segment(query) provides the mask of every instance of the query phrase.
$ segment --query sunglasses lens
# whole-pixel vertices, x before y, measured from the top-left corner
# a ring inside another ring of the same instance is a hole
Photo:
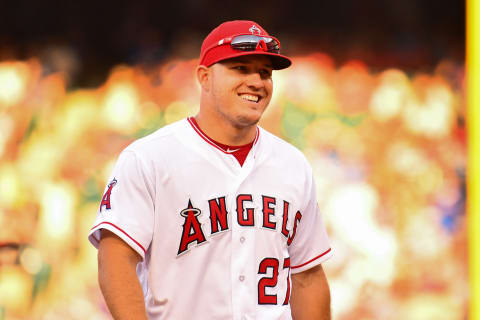
[[[246,51],[252,51],[256,49],[258,43],[260,38],[256,36],[252,35],[239,35],[241,36],[237,36],[232,40],[231,45],[234,49]]]
[[[280,45],[279,45],[278,41],[272,38],[264,38],[264,40],[266,44],[267,48],[269,52],[279,53],[280,49]]]
[[[262,41],[265,43],[268,52],[279,53],[279,43],[275,39],[267,37],[262,37],[254,35],[241,35],[235,37],[231,42],[231,47],[237,50],[248,51],[255,51],[260,41]]]

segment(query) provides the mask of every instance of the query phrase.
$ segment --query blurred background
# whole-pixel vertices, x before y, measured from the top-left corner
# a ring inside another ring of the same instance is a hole
[[[197,112],[200,92],[193,76],[201,43],[210,30],[227,19],[252,19],[282,41],[283,53],[293,57],[293,67],[274,74],[274,97],[260,125],[303,150],[314,168],[320,205],[335,254],[324,266],[331,285],[333,318],[340,320],[387,319],[410,320],[467,319],[469,295],[465,202],[466,198],[465,67],[465,2],[444,0],[291,2],[270,1],[228,4],[211,0],[186,0],[166,2],[31,1],[0,1],[0,319],[110,319],[97,283],[96,251],[87,240],[108,177],[119,152],[134,140],[172,122]]]

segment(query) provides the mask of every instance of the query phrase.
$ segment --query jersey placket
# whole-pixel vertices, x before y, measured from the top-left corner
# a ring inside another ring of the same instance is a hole
[[[254,154],[256,146],[254,146],[250,152],[243,166],[239,167],[238,176],[231,190],[229,202],[230,210],[233,214],[232,217],[231,260],[231,276],[232,298],[232,318],[236,320],[254,319],[256,310],[256,269],[255,265],[256,261],[255,250],[255,226],[240,226],[238,222],[237,203],[238,190],[248,177],[254,168],[255,163]],[[243,214],[247,208],[252,208],[256,209],[253,202],[245,202]]]

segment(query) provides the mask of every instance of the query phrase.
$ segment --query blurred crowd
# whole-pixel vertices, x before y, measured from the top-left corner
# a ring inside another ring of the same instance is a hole
[[[323,265],[331,282],[333,319],[438,320],[465,319],[468,301],[467,242],[465,227],[465,166],[466,162],[464,65],[455,60],[442,60],[428,72],[415,72],[392,68],[381,70],[359,60],[336,63],[329,55],[317,53],[293,57],[293,67],[274,75],[274,95],[261,125],[299,148],[306,154],[314,169],[320,206],[336,255]],[[75,81],[82,61],[70,47],[56,45],[37,58],[0,61],[0,319],[110,319],[98,287],[96,251],[87,240],[108,177],[119,152],[135,139],[154,131],[164,125],[197,112],[200,90],[194,79],[196,60],[180,59],[136,65],[116,65],[99,85],[82,89]]]

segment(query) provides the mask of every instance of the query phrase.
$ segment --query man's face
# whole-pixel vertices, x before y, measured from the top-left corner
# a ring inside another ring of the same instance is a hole
[[[264,111],[270,102],[273,88],[272,77],[272,64],[268,57],[260,55],[249,55],[226,60],[211,66],[211,88],[212,106],[215,112],[234,126],[238,128],[242,128],[254,125],[259,121]]]

